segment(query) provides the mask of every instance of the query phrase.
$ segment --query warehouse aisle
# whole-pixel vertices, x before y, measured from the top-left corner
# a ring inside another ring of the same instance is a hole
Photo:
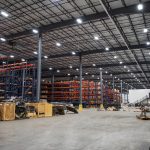
[[[85,110],[81,113],[76,115],[74,114],[69,114],[65,116],[61,116],[49,118],[33,119],[16,121],[0,122],[0,150],[109,150],[107,149],[116,150],[148,150],[150,146],[150,121],[145,121],[137,120],[135,117],[136,113],[128,112],[98,112],[93,109],[91,110]]]

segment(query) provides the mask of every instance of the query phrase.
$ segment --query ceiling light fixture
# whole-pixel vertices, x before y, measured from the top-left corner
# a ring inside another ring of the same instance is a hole
[[[125,65],[124,68],[127,68]]]
[[[38,30],[36,29],[32,29],[32,32],[35,34],[39,33],[38,32]]]
[[[61,72],[59,71],[61,70],[57,70],[57,73]]]
[[[3,11],[1,11],[1,15],[5,17],[8,17],[9,15],[7,12]]]
[[[150,42],[145,43],[148,45],[150,45]]]
[[[23,62],[26,60],[23,58],[20,60]]]
[[[93,64],[93,66],[96,66],[96,64]]]
[[[79,71],[78,67],[76,70]]]
[[[56,41],[56,46],[60,47],[61,45],[61,43],[57,42]]]
[[[47,57],[49,56],[44,56],[45,59],[49,58]]]
[[[14,55],[10,55],[10,58],[14,58]]]
[[[69,66],[70,69],[72,69],[72,66]]]
[[[109,51],[109,48],[107,47],[104,49],[107,51]]]
[[[99,37],[98,36],[94,36],[95,41],[96,40],[99,40]]]
[[[33,53],[37,55],[38,54],[35,50]]]
[[[143,10],[143,4],[139,4],[138,3],[137,8],[139,11],[142,10]]]
[[[67,75],[70,76],[70,74]]]
[[[7,40],[4,38],[0,38],[1,41],[4,42]]]
[[[50,70],[52,70],[51,66],[49,69]]]
[[[143,30],[144,33],[147,33],[148,31],[147,27],[146,29],[145,27]]]
[[[78,24],[82,24],[82,19],[78,18],[77,17],[76,21]]]
[[[124,62],[119,62],[121,64]]]
[[[88,73],[84,73],[87,75],[88,75]]]
[[[114,56],[114,59],[118,58],[116,57],[118,56]]]
[[[76,55],[76,53],[74,52],[72,52],[72,55]]]

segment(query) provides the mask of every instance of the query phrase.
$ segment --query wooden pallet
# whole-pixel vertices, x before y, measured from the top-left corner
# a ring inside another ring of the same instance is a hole
[[[147,117],[135,116],[139,119],[144,120],[150,120],[150,117],[145,116]]]
[[[37,116],[35,112],[29,112],[28,114],[27,112],[27,117],[30,118],[37,118]]]

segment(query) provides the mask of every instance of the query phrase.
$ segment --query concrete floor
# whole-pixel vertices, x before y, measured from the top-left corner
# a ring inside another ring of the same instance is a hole
[[[127,112],[99,112],[95,110],[85,110],[79,114],[69,114],[64,116],[60,116],[49,118],[31,119],[15,121],[0,122],[0,150],[149,150],[150,144],[150,121],[144,121],[136,119],[135,115],[139,113]]]

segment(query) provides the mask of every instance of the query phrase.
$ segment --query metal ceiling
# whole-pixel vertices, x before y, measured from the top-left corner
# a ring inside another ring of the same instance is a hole
[[[57,80],[66,80],[74,78],[79,75],[79,71],[75,70],[79,67],[79,54],[82,54],[83,68],[83,77],[86,79],[98,79],[99,73],[99,68],[103,68],[104,72],[104,80],[112,81],[112,74],[123,81],[132,85],[136,88],[150,87],[149,80],[150,82],[150,46],[146,45],[146,42],[149,41],[150,32],[146,33],[142,33],[144,28],[150,28],[150,0],[104,0],[102,1],[108,10],[110,15],[115,22],[116,26],[112,22],[103,8],[99,0],[23,0],[25,1],[17,0],[0,0],[0,10],[8,11],[9,17],[6,18],[0,15],[0,37],[5,37],[8,42],[0,42],[0,53],[8,56],[12,54],[16,57],[8,60],[11,62],[19,61],[23,58],[32,63],[37,63],[37,56],[32,52],[37,51],[38,41],[38,36],[32,33],[32,29],[38,29],[42,34],[43,39],[42,44],[43,48],[42,71],[43,78],[50,78],[53,71],[54,72]],[[141,2],[144,6],[143,11],[139,11],[136,6]],[[81,24],[77,24],[75,20],[80,17],[84,22]],[[60,47],[56,46],[56,42],[59,42],[63,45]],[[100,40],[94,40],[94,36],[98,36]],[[71,53],[72,51],[77,52],[74,57]],[[49,67],[55,68],[52,71],[48,70]],[[56,69],[60,69],[60,73],[56,73]],[[128,49],[123,39],[124,38],[129,48]],[[109,51],[104,50],[109,46]],[[116,25],[120,32],[119,34],[117,30]],[[74,68],[69,68],[70,64]],[[43,58],[46,55],[48,59]],[[115,60],[114,56],[118,56]],[[92,65],[96,63],[96,67]],[[68,77],[68,73],[72,74]],[[140,79],[140,83],[136,81]],[[120,62],[124,62],[121,65]]]

